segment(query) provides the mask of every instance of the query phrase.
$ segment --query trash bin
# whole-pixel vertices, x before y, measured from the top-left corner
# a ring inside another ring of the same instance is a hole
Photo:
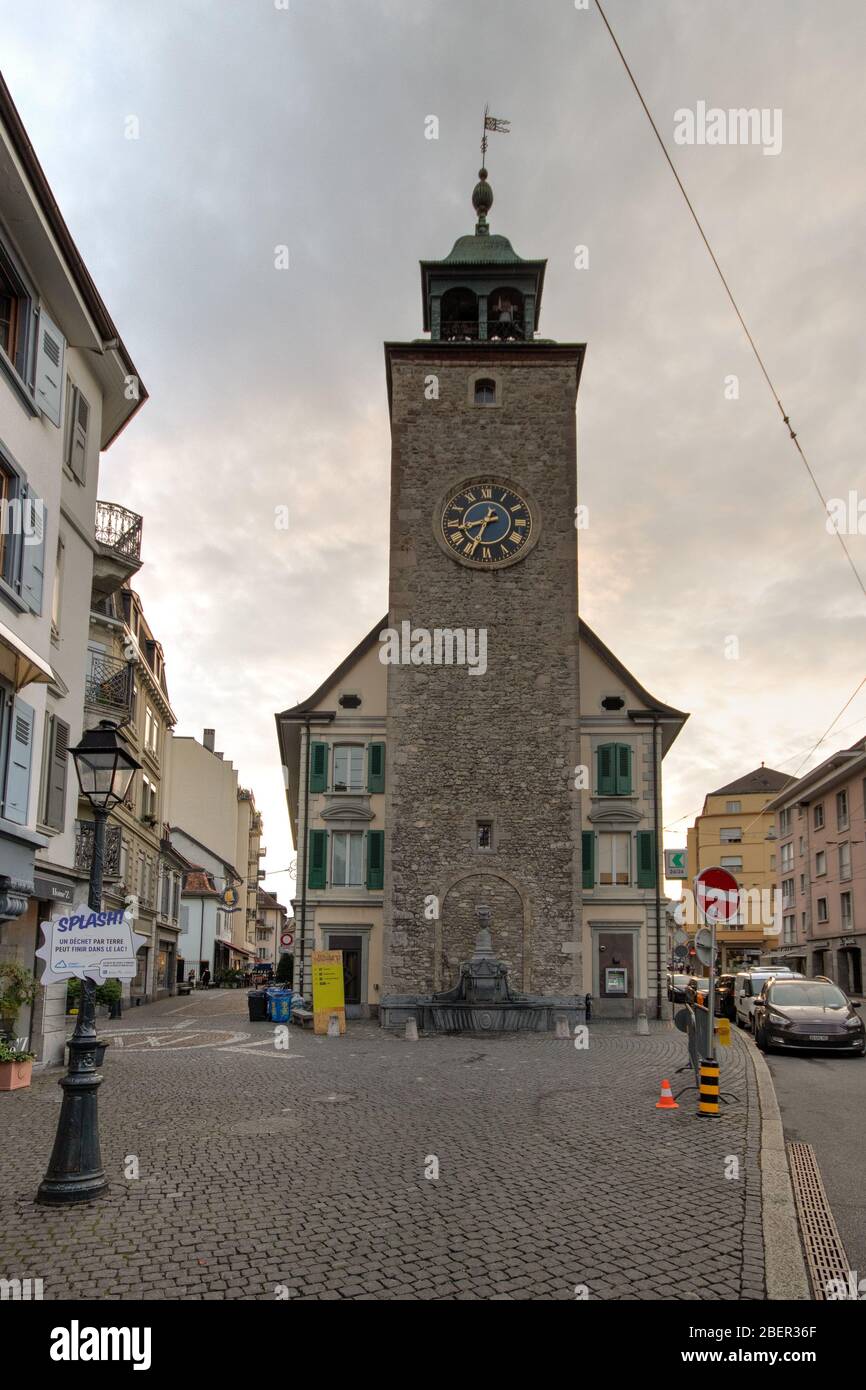
[[[248,1009],[250,1022],[261,1021],[266,1021],[268,1014],[268,999],[265,991],[256,989],[248,991]]]
[[[275,1022],[291,1022],[292,1002],[290,994],[284,994],[276,997],[272,997],[269,1001],[269,1018]]]

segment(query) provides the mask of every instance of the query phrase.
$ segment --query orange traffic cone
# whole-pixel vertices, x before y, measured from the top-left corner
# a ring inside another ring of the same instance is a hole
[[[655,1108],[659,1109],[668,1110],[679,1108],[678,1104],[673,1097],[670,1081],[666,1079],[662,1081],[660,1100],[656,1104]]]

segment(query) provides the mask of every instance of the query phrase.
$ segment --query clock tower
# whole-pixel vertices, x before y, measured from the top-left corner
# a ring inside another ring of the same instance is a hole
[[[390,634],[379,655],[387,664],[387,782],[382,1001],[451,988],[474,947],[482,907],[495,955],[506,963],[514,989],[565,1002],[586,990],[581,956],[581,857],[577,577],[576,400],[585,346],[556,343],[538,334],[546,261],[523,258],[487,225],[494,196],[483,168],[472,198],[477,220],[474,233],[459,238],[445,260],[421,262],[424,340],[385,344],[392,442],[389,603]]]

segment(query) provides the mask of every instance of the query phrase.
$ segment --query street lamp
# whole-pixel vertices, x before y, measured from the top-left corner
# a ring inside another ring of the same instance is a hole
[[[67,1074],[60,1081],[63,1097],[56,1137],[48,1169],[35,1198],[41,1204],[58,1206],[90,1200],[103,1194],[108,1185],[102,1165],[98,1127],[97,1092],[103,1077],[96,1071],[95,981],[84,977],[76,1026],[69,1043],[70,1057]],[[79,745],[71,750],[82,794],[89,800],[94,813],[94,831],[88,900],[91,911],[101,912],[106,823],[110,812],[125,799],[134,773],[141,766],[119,737],[116,724],[103,720],[97,728],[85,732]]]

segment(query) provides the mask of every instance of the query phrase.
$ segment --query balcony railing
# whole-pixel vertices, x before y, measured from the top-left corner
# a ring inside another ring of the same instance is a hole
[[[85,702],[116,714],[126,714],[130,711],[132,691],[132,666],[123,659],[91,653],[89,667],[85,676]]]
[[[94,821],[77,821],[75,843],[75,869],[89,875],[93,855],[94,835]],[[120,874],[121,846],[121,826],[106,827],[104,872],[105,878],[118,878]]]
[[[98,543],[109,548],[119,556],[133,563],[139,562],[141,558],[142,517],[118,504],[97,501],[95,536]]]
[[[476,342],[480,340],[480,322],[476,320],[449,320],[441,322],[440,331],[441,341],[471,341]],[[523,340],[525,336],[524,326],[521,320],[515,319],[507,321],[492,320],[488,319],[486,326],[486,340]]]

